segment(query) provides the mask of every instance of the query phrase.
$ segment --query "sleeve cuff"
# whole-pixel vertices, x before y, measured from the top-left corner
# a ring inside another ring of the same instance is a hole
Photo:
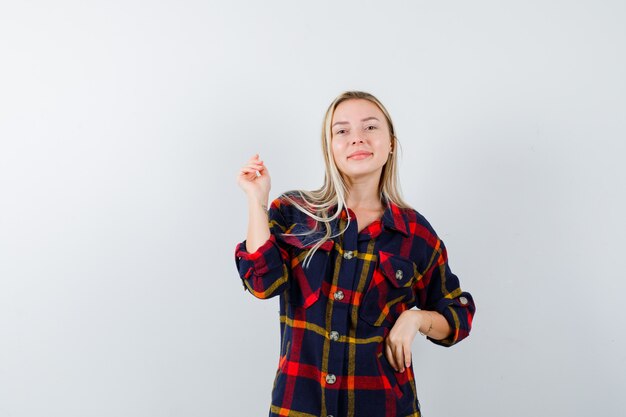
[[[468,336],[471,328],[472,319],[475,309],[473,299],[469,293],[462,293],[457,297],[450,299],[446,298],[439,300],[435,307],[436,311],[443,315],[450,325],[451,330],[451,334],[448,338],[439,340],[428,337],[428,340],[438,345],[449,347],[459,342]]]
[[[268,240],[255,251],[250,254],[246,249],[246,240],[238,244],[235,251],[235,258],[239,273],[242,279],[248,279],[253,273],[257,275],[263,275],[276,268],[282,268],[282,259],[280,251],[277,244],[275,236],[271,234]]]

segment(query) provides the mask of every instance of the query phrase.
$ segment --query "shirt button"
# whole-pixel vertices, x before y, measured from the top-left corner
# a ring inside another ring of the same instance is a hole
[[[466,305],[468,304],[468,300],[465,296],[461,296],[459,299],[459,301],[462,305]]]
[[[353,251],[345,251],[343,255],[344,259],[348,260],[353,258]]]
[[[344,298],[344,294],[343,291],[339,290],[334,293],[334,299],[337,300],[342,300]]]
[[[400,270],[396,270],[395,276],[397,280],[401,280],[403,277],[403,271],[399,269]]]
[[[336,381],[336,376],[333,374],[328,374],[326,377],[326,382],[329,384],[334,384]]]
[[[331,331],[329,336],[330,340],[335,341],[337,341],[339,338],[339,333],[336,331]]]

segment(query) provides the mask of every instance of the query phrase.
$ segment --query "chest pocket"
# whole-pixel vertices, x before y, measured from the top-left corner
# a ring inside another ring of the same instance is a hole
[[[290,254],[291,258],[290,263],[291,274],[290,278],[289,295],[289,303],[295,306],[308,308],[319,299],[322,284],[327,273],[330,252],[334,246],[334,241],[327,241],[318,248],[310,260],[307,260],[308,265],[304,267],[304,260],[314,245],[304,245],[295,239],[290,242],[291,247]]]
[[[393,326],[397,318],[407,307],[415,301],[413,286],[421,277],[414,262],[409,259],[381,251],[378,257],[378,263],[375,269],[369,286],[364,295],[360,309],[360,317],[369,324],[376,326]]]

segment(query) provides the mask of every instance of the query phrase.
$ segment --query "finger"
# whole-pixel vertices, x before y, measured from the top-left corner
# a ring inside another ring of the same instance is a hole
[[[403,345],[403,349],[405,364],[406,368],[408,368],[411,366],[412,358],[412,354],[410,345]]]
[[[391,347],[387,344],[385,344],[385,354],[388,361],[392,367],[396,372],[398,371],[398,367],[395,361],[393,353]]]
[[[256,177],[257,179],[257,172],[256,170],[246,169],[241,171],[240,176],[248,180],[254,180]]]
[[[249,166],[260,167],[264,166],[264,164],[256,162],[257,161],[247,161],[249,162],[243,165],[244,166]]]
[[[396,363],[398,364],[399,372],[404,372],[404,358],[402,345],[397,345],[394,350]]]
[[[261,177],[263,174],[264,169],[263,167],[259,167],[255,169],[254,168],[254,173],[256,177]]]
[[[247,174],[251,173],[256,175],[256,171],[257,171],[255,168],[245,167],[243,168],[242,168],[240,172],[243,174]]]
[[[262,164],[254,163],[250,163],[243,166],[254,168],[257,169],[263,168],[265,166]]]
[[[253,172],[256,176],[258,171],[260,173],[264,171],[264,167],[250,166],[246,166],[241,168],[241,172]]]

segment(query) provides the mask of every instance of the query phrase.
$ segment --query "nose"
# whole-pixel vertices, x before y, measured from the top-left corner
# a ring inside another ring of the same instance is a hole
[[[351,142],[353,145],[357,143],[358,141],[358,143],[362,143],[364,142],[362,138],[358,135],[354,137]]]

